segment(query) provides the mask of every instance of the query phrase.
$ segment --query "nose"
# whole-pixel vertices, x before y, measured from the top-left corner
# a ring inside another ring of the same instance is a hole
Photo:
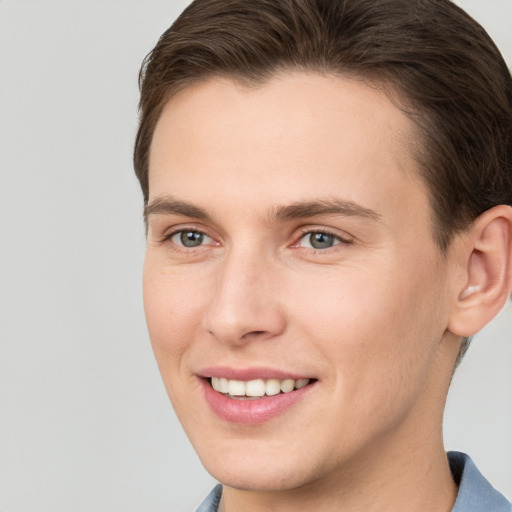
[[[204,314],[203,321],[203,327],[216,339],[225,343],[242,346],[252,340],[263,340],[272,338],[282,333],[286,325],[285,316],[279,300],[280,294],[279,267],[259,252],[239,252],[231,251],[219,265],[216,269],[215,287],[212,299]]]

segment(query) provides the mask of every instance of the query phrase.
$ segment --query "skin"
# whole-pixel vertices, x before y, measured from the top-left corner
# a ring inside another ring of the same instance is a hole
[[[442,412],[461,338],[448,329],[453,318],[454,304],[465,278],[461,269],[461,242],[443,256],[432,238],[432,212],[411,151],[412,124],[383,92],[346,78],[296,72],[277,75],[263,85],[248,89],[228,79],[210,79],[190,86],[168,101],[156,128],[150,157],[147,255],[144,270],[144,298],[147,321],[153,348],[169,397],[184,428],[207,470],[224,485],[222,510],[450,511],[457,496],[442,443]],[[262,367],[287,371],[318,379],[309,392],[297,403],[273,419],[258,425],[241,425],[219,419],[205,403],[198,375],[202,368],[218,365],[239,368]],[[330,213],[280,216],[271,215],[279,208],[303,202],[346,200],[376,214]],[[169,202],[171,197],[207,212],[206,219],[190,210],[178,212],[150,206]],[[202,245],[190,248],[180,245],[180,230],[205,233]],[[310,232],[332,233],[332,247],[312,249]]]

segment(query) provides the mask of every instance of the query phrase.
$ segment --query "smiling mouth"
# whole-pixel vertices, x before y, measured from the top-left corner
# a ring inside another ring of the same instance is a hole
[[[219,377],[213,377],[209,379],[211,385],[214,390],[230,398],[237,400],[255,400],[280,394],[286,394],[305,387],[314,381],[314,379],[285,379],[281,380],[276,378],[262,379],[256,379],[248,381],[236,380]]]

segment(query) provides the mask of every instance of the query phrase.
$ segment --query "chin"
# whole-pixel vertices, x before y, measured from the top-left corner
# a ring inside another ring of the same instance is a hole
[[[299,488],[308,483],[307,478],[303,475],[298,474],[294,471],[289,470],[285,471],[272,469],[267,466],[264,470],[249,465],[243,470],[234,471],[226,468],[212,468],[212,470],[205,466],[209,473],[217,480],[224,485],[240,490],[258,492],[277,492],[290,491]]]
[[[317,471],[311,471],[301,455],[300,459],[290,454],[284,454],[277,451],[272,454],[263,454],[257,450],[246,449],[237,452],[204,455],[199,453],[201,461],[208,472],[222,484],[239,490],[265,492],[279,492],[293,490],[306,485],[320,476]]]

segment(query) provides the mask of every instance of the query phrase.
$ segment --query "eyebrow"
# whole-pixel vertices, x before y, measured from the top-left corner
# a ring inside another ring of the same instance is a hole
[[[273,206],[268,217],[271,222],[283,222],[299,218],[304,218],[322,215],[340,215],[352,217],[358,217],[376,221],[381,221],[381,215],[373,210],[352,201],[335,198],[330,199],[296,202],[286,205]],[[187,202],[177,200],[170,196],[158,197],[144,208],[144,220],[146,224],[150,216],[159,214],[178,215],[193,218],[200,220],[211,220],[211,215],[205,210]]]
[[[187,217],[195,218],[199,220],[209,220],[210,216],[206,211],[190,203],[177,200],[169,196],[157,198],[149,204],[145,206],[143,214],[146,225],[150,216],[160,214],[175,215],[179,215]]]
[[[296,202],[289,205],[273,207],[270,217],[273,220],[280,222],[290,220],[297,218],[303,218],[321,215],[340,215],[352,217],[360,217],[375,221],[381,221],[381,215],[375,211],[352,201],[335,198],[330,199],[309,201],[303,202]]]

